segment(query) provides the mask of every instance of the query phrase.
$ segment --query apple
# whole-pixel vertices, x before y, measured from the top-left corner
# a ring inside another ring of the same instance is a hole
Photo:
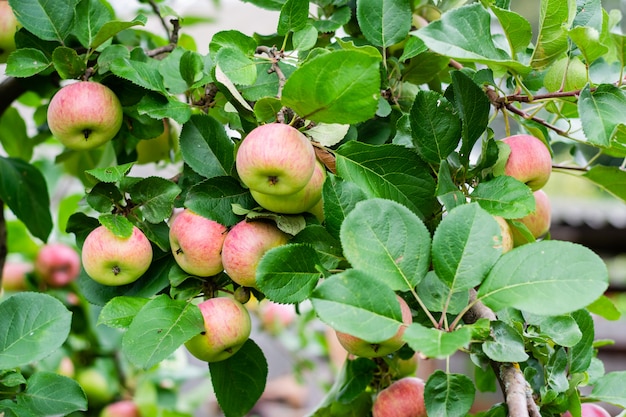
[[[94,367],[80,369],[76,374],[75,379],[82,388],[85,393],[90,408],[101,406],[110,402],[114,398],[115,393],[103,372]]]
[[[415,377],[406,377],[393,382],[391,385],[379,392],[374,401],[372,412],[372,417],[427,417],[426,407],[424,401],[424,394],[425,384],[422,379]]]
[[[185,343],[187,350],[198,359],[208,362],[217,362],[227,359],[236,353],[249,338],[251,331],[251,320],[248,311],[241,303],[230,297],[216,297],[201,302],[198,306],[204,319],[204,325],[205,331],[193,337]]]
[[[162,134],[154,138],[140,140],[136,146],[137,158],[137,164],[146,164],[166,160],[170,160],[170,152],[177,150],[178,146],[177,140],[173,136],[172,128],[168,119],[163,119],[164,129]]]
[[[283,214],[297,214],[310,211],[316,206],[321,199],[323,187],[326,177],[326,171],[324,167],[320,162],[316,162],[314,171],[308,183],[301,190],[289,195],[275,195],[262,193],[250,188],[250,191],[252,196],[258,204],[267,210]]]
[[[48,126],[54,137],[69,149],[78,150],[86,150],[95,148],[111,140],[117,134],[121,127],[123,119],[123,113],[121,104],[114,92],[104,85],[96,82],[88,81],[79,81],[64,86],[53,96],[49,104],[47,112]]]
[[[60,375],[66,376],[72,379],[75,375],[75,367],[73,362],[71,358],[67,356],[63,356],[60,361],[57,369],[57,373]]]
[[[103,408],[100,413],[99,417],[140,417],[140,412],[138,406],[131,400],[121,400],[112,403]]]
[[[153,253],[151,243],[140,229],[134,226],[130,237],[126,238],[117,236],[104,226],[100,226],[89,233],[82,246],[82,261],[85,272],[95,281],[106,286],[119,286],[134,282],[147,271],[152,261]]]
[[[14,37],[19,25],[15,15],[12,10],[7,1],[0,1],[0,63],[6,63],[9,54],[15,50],[16,46]]]
[[[509,252],[514,247],[513,234],[512,230],[506,219],[500,216],[493,216],[500,228],[502,240],[501,244],[502,248],[502,253]]]
[[[177,214],[170,227],[169,235],[171,250],[174,257],[181,269],[190,274],[202,277],[214,276],[223,270],[221,254],[223,243],[227,235],[227,229],[224,225],[195,213],[189,209],[185,209],[182,213]]]
[[[552,160],[550,152],[545,144],[540,140],[534,136],[523,134],[511,136],[501,140],[510,147],[510,154],[505,165],[504,173],[526,184],[534,191],[543,187],[547,182],[550,176],[552,168]]]
[[[44,245],[39,251],[35,260],[35,271],[37,275],[44,282],[53,287],[61,287],[70,283],[76,279],[80,273],[80,265],[81,261],[78,252],[73,248],[63,243],[52,243]]]
[[[401,348],[405,343],[402,338],[406,327],[412,323],[412,314],[409,306],[401,297],[397,296],[401,308],[403,325],[401,325],[396,334],[389,339],[379,343],[371,343],[360,338],[342,332],[336,331],[336,335],[339,342],[347,352],[356,356],[370,358],[381,357],[394,352]]]
[[[27,289],[26,280],[29,273],[33,271],[33,265],[25,262],[11,261],[6,261],[2,270],[1,285],[2,289],[9,291],[23,291]]]
[[[275,335],[285,328],[292,324],[295,320],[297,316],[294,305],[290,304],[280,304],[269,300],[265,300],[261,303],[259,312],[261,321],[262,328],[271,334]]]
[[[251,189],[261,193],[282,196],[292,194],[304,188],[311,178],[314,172],[316,158],[314,149],[309,139],[298,130],[286,124],[270,123],[255,128],[243,139],[237,151],[236,158],[236,168],[242,182]]]
[[[389,369],[394,378],[401,378],[410,376],[414,376],[417,371],[419,363],[418,354],[416,353],[410,357],[405,359],[400,357],[399,355],[395,355],[391,360],[389,364]]]
[[[516,220],[524,224],[535,238],[539,238],[547,233],[551,224],[551,207],[548,195],[542,190],[538,190],[533,193],[536,202],[534,211],[522,218]],[[513,238],[514,246],[519,246],[528,242],[519,230],[514,227],[511,228]]]
[[[256,288],[256,270],[259,262],[265,253],[270,249],[288,243],[289,235],[282,231],[273,223],[262,221],[252,221],[242,220],[230,229],[223,242],[221,258],[225,271],[233,281],[242,286]]]
[[[581,403],[581,417],[610,417],[610,414],[605,409],[598,405],[594,403]],[[572,417],[570,412],[568,411],[563,414],[563,417]]]

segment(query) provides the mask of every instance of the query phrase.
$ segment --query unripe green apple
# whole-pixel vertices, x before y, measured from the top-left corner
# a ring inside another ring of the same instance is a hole
[[[547,182],[550,177],[552,166],[552,160],[550,152],[544,143],[536,137],[523,134],[508,137],[501,140],[510,147],[510,154],[505,165],[505,174],[513,177],[529,186],[531,190],[535,191],[543,187]]]
[[[198,359],[208,362],[217,362],[227,359],[236,353],[249,338],[251,331],[251,320],[248,311],[242,304],[230,297],[217,297],[201,302],[198,306],[204,319],[204,325],[205,331],[195,336],[185,343],[187,350]]]
[[[427,417],[426,407],[424,401],[424,394],[425,384],[422,379],[415,377],[405,377],[394,382],[388,387],[379,392],[373,404],[372,413],[372,417]]]
[[[577,57],[570,58],[564,57],[550,66],[544,77],[544,85],[548,91],[552,92],[557,91],[574,91],[582,89],[588,81],[586,65]]]
[[[242,286],[256,288],[256,272],[258,264],[265,253],[270,249],[287,243],[289,239],[289,235],[282,231],[273,223],[262,221],[249,221],[243,220],[231,228],[225,238],[223,244],[221,257],[223,265],[225,271],[233,281]]]
[[[494,216],[494,218],[498,224],[500,228],[502,239],[502,244],[501,242],[502,249],[502,253],[509,252],[514,246],[513,233],[511,228],[507,221],[503,217],[499,216]]]
[[[535,200],[535,210],[524,217],[516,220],[526,225],[533,237],[538,238],[546,234],[549,230],[551,223],[551,205],[548,195],[542,190],[538,190],[533,193]],[[519,230],[514,227],[511,229],[513,238],[514,246],[519,246],[523,244],[528,243],[527,240]]]
[[[277,213],[288,214],[298,214],[312,210],[318,204],[322,197],[323,186],[326,178],[326,171],[323,165],[319,162],[317,162],[312,176],[308,183],[300,190],[293,194],[287,195],[278,195],[266,194],[250,189],[251,195],[259,205],[267,210]]]
[[[85,240],[82,249],[82,261],[85,272],[95,281],[106,286],[119,286],[134,282],[147,271],[152,261],[153,252],[150,242],[140,229],[134,226],[130,237],[126,238],[119,237],[104,226],[100,226],[90,232]]]
[[[223,270],[221,254],[223,243],[227,235],[227,229],[224,225],[200,215],[186,208],[184,211],[176,215],[170,227],[169,236],[172,253],[178,265],[187,273],[202,277],[214,276]]]
[[[298,130],[286,124],[272,123],[254,128],[243,140],[237,151],[236,160],[237,171],[242,182],[252,190],[260,193],[283,196],[295,193],[303,188],[309,181],[314,172],[316,158],[314,149],[309,139]]]
[[[339,342],[347,352],[356,356],[371,358],[377,357],[381,357],[396,351],[404,345],[403,336],[405,330],[412,322],[412,314],[409,306],[401,297],[397,296],[397,298],[401,308],[403,325],[400,326],[396,334],[389,339],[379,343],[371,343],[360,338],[342,332],[336,331],[336,335]]]
[[[96,368],[91,367],[80,369],[77,373],[75,379],[84,391],[87,397],[90,408],[104,405],[110,402],[114,398],[115,394],[114,390],[110,386],[109,382],[103,372]]]
[[[110,404],[103,408],[100,413],[99,417],[141,417],[140,412],[138,406],[131,400],[122,400]]]
[[[9,261],[7,260],[4,265],[2,272],[2,288],[7,291],[23,291],[27,289],[26,280],[27,274],[33,271],[33,265],[25,262]]]
[[[6,63],[8,56],[11,52],[15,51],[16,47],[14,36],[19,26],[19,24],[12,10],[7,1],[0,1],[0,63]]]
[[[168,119],[163,119],[164,129],[163,133],[155,138],[140,140],[136,146],[137,158],[137,164],[146,164],[170,159],[170,152],[176,152],[178,148],[178,142],[173,134],[173,130]]]
[[[111,140],[120,130],[123,120],[123,113],[120,101],[112,90],[100,83],[88,81],[80,81],[63,86],[53,97],[50,102],[47,113],[48,126],[54,137],[69,149],[80,150],[93,149]]]
[[[80,265],[81,261],[78,252],[73,248],[63,243],[51,243],[43,246],[39,251],[35,260],[35,272],[40,279],[52,287],[61,287],[66,285],[75,280],[80,273]]]
[[[581,417],[611,417],[607,410],[597,404],[593,403],[581,403]],[[572,417],[571,413],[568,411],[563,414],[563,417]]]
[[[417,371],[419,363],[417,352],[408,358],[402,358],[398,355],[394,355],[394,356],[389,363],[389,369],[394,378],[402,378],[410,376],[414,376]]]

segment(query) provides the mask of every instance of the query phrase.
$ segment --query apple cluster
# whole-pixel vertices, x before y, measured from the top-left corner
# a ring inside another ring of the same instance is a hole
[[[237,151],[236,160],[237,172],[241,180],[250,190],[252,196],[259,205],[269,211],[284,214],[295,214],[311,212],[320,218],[322,211],[322,190],[326,177],[325,167],[317,160],[313,146],[308,138],[298,130],[286,124],[271,123],[254,128],[242,141]]]
[[[509,147],[510,152],[504,168],[504,173],[524,183],[532,190],[535,201],[535,208],[533,212],[519,219],[513,219],[512,224],[518,222],[525,227],[532,237],[536,239],[545,235],[549,230],[551,222],[551,208],[548,196],[542,189],[549,180],[552,169],[552,158],[549,150],[543,142],[534,136],[522,134],[507,137],[501,140]],[[530,242],[530,238],[517,227],[511,227],[508,222],[496,218],[502,231],[504,251],[509,250],[513,247]]]

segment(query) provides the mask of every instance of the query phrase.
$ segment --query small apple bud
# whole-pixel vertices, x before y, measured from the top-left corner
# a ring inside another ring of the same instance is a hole
[[[243,304],[247,303],[250,299],[251,295],[250,289],[246,287],[240,287],[235,290],[234,295],[235,300],[236,300]]]

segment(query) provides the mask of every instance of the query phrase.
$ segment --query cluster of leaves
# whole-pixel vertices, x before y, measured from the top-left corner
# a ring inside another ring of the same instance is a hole
[[[59,152],[55,160],[86,186],[85,208],[71,217],[66,230],[75,234],[79,246],[88,232],[101,223],[120,236],[128,236],[133,224],[142,229],[155,246],[154,261],[147,273],[135,283],[120,287],[104,287],[82,275],[78,290],[92,304],[103,307],[98,323],[122,330],[121,351],[134,367],[149,369],[172,355],[183,343],[202,329],[201,317],[191,302],[197,297],[236,288],[225,273],[211,278],[187,276],[175,263],[169,251],[167,220],[175,207],[186,207],[230,227],[246,216],[266,216],[294,236],[289,244],[269,251],[258,266],[258,295],[283,304],[310,303],[317,316],[331,327],[376,343],[391,337],[402,323],[396,293],[407,299],[415,318],[403,335],[409,348],[431,358],[449,358],[459,351],[468,353],[475,366],[476,377],[437,371],[426,382],[427,409],[430,415],[465,416],[474,401],[476,390],[493,390],[499,377],[491,365],[518,363],[544,416],[579,410],[579,386],[593,385],[592,398],[626,407],[623,372],[605,373],[598,359],[590,310],[607,316],[608,271],[599,256],[581,245],[549,240],[531,243],[502,254],[500,229],[492,216],[515,220],[534,210],[533,194],[525,184],[502,174],[503,155],[495,139],[493,120],[497,117],[576,157],[584,177],[624,200],[624,173],[614,163],[625,156],[626,132],[620,116],[626,108],[621,81],[626,55],[624,36],[614,32],[618,15],[604,10],[599,0],[542,0],[539,36],[533,45],[531,25],[504,0],[466,4],[462,1],[348,0],[256,0],[251,3],[280,13],[276,34],[248,36],[235,30],[215,33],[204,55],[175,28],[167,40],[136,28],[147,20],[118,21],[104,0],[49,2],[10,1],[23,27],[16,35],[18,50],[9,57],[6,75],[28,81],[28,88],[40,95],[35,120],[41,122],[40,135],[17,142],[2,134],[2,144],[10,156],[1,158],[0,196],[34,236],[46,241],[53,227],[45,179],[31,162],[34,147],[49,138],[42,112],[59,79],[90,78],[112,87],[124,106],[125,124],[114,140],[99,150]],[[324,221],[308,215],[284,216],[260,211],[237,177],[234,159],[238,139],[260,124],[287,121],[299,127],[318,144],[318,154],[330,171],[324,187]],[[12,297],[0,304],[3,312],[43,306],[46,314],[1,322],[0,352],[15,355],[0,364],[3,385],[28,387],[14,400],[2,400],[8,413],[61,414],[85,408],[71,382],[47,385],[62,386],[65,393],[43,396],[73,399],[45,412],[33,400],[52,375],[36,373],[26,381],[18,369],[47,355],[67,338],[69,322],[37,322],[57,315],[55,302],[33,302],[32,296]],[[219,403],[228,416],[243,416],[262,394],[268,369],[263,353],[252,340],[230,360],[209,365]],[[162,133],[164,118],[181,125],[176,178],[133,176],[136,143]],[[370,400],[378,362],[353,360],[315,415],[354,415],[364,397]],[[17,110],[6,111],[0,127],[24,125]],[[466,318],[480,304],[496,313],[472,322]],[[486,414],[504,416],[506,406],[500,403]],[[317,16],[309,15],[311,3],[316,6]]]

